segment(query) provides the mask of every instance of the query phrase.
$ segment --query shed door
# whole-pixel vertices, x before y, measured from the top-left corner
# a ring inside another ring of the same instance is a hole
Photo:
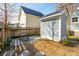
[[[55,39],[59,39],[59,20],[53,20],[52,25],[53,23],[53,38]]]

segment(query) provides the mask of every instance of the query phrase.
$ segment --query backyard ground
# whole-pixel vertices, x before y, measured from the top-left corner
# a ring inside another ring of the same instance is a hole
[[[35,36],[31,36],[29,39],[29,41],[26,40],[29,38],[25,37],[22,37],[22,39],[17,38],[13,40],[12,45],[11,47],[13,47],[8,49],[8,51],[7,49],[3,55],[4,56],[20,56],[20,54],[23,54],[21,53],[27,50],[31,53],[29,54],[28,55],[31,56],[37,56],[35,54],[39,52],[43,52],[43,55],[48,56],[79,56],[79,43],[77,44],[73,44],[76,46],[67,46],[61,43],[55,42],[53,40],[41,39],[37,39],[39,40],[35,39],[37,40],[33,39],[37,37]],[[27,53],[26,51],[24,55],[27,54]],[[40,55],[39,54],[39,56],[40,56]],[[27,55],[26,55],[26,56],[27,56]]]
[[[33,46],[39,51],[44,52],[46,56],[79,56],[79,45],[72,47],[68,46],[64,46],[63,44],[52,41],[48,40],[37,40],[37,41],[33,43]]]

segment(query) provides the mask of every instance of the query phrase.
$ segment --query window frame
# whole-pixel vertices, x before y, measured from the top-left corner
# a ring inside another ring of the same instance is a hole
[[[79,31],[79,29],[72,29],[72,27],[76,28],[73,26],[73,23],[78,23],[79,24],[79,16],[75,16],[73,17],[71,17],[71,30],[74,31]],[[77,17],[78,19],[78,21],[76,22],[72,22],[72,19],[74,18]],[[79,25],[78,25],[78,26],[79,26]]]

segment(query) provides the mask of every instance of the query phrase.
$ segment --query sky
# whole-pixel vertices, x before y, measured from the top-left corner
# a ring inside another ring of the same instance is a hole
[[[21,6],[21,5],[26,7],[40,12],[44,14],[45,15],[46,15],[56,10],[57,9],[57,5],[59,4],[55,3],[18,3],[17,6]]]
[[[19,12],[18,10],[20,6],[23,6],[29,8],[33,10],[38,11],[45,15],[49,14],[49,13],[53,12],[57,9],[57,5],[59,4],[53,3],[17,3],[16,2],[15,7],[16,12],[14,13]],[[15,23],[19,22],[18,21],[16,17],[15,16],[16,20],[16,22],[15,21],[15,20],[11,22],[14,23]]]

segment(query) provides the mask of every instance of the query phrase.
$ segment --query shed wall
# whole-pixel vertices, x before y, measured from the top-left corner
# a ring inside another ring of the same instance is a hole
[[[61,19],[61,39],[65,39],[66,37],[66,20],[67,18],[65,14],[62,14]]]
[[[52,33],[53,35],[52,30],[52,21],[46,21],[44,22],[40,21],[40,26],[41,24],[40,28],[41,27],[40,33],[41,31],[41,37],[45,38],[52,39]]]

